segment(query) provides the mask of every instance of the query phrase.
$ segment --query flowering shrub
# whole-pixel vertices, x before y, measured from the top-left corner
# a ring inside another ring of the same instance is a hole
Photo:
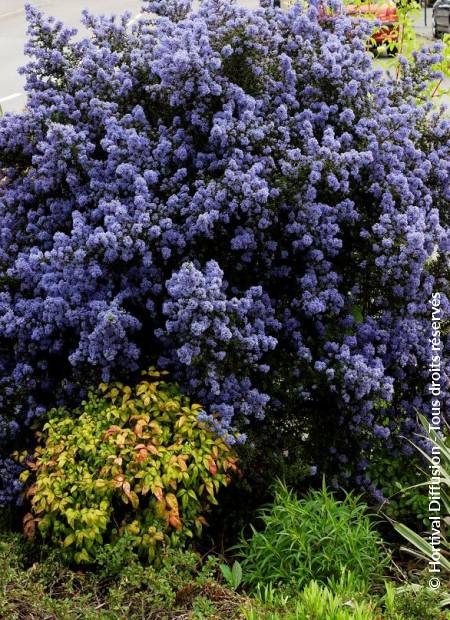
[[[37,525],[41,534],[63,548],[65,556],[78,562],[92,562],[104,543],[127,535],[129,544],[153,561],[166,544],[174,546],[200,532],[206,522],[202,514],[212,504],[217,502],[215,496],[220,487],[229,483],[231,473],[236,467],[236,458],[223,440],[213,437],[198,420],[199,405],[189,405],[188,398],[180,396],[176,387],[159,381],[143,379],[134,389],[119,383],[101,384],[98,393],[91,393],[79,410],[72,412],[62,409],[51,411],[33,460],[21,475],[21,481],[28,481],[32,510],[24,519],[25,534],[33,536]],[[150,370],[152,376],[160,374]]]
[[[321,468],[320,456],[372,489],[364,459],[380,443],[386,450],[411,449],[397,439],[416,429],[414,407],[428,407],[427,384],[429,301],[433,288],[439,289],[442,314],[448,311],[450,122],[419,100],[439,58],[439,45],[417,55],[411,65],[403,61],[399,81],[390,80],[373,69],[365,48],[371,25],[355,25],[335,6],[335,14],[296,5],[287,13],[268,7],[252,12],[223,0],[204,0],[198,12],[187,14],[186,1],[144,3],[144,11],[163,11],[166,16],[156,21],[147,13],[131,27],[126,19],[82,17],[92,36],[79,42],[62,26],[28,7],[30,63],[24,70],[29,98],[26,112],[0,119],[0,376],[0,434],[4,453],[27,444],[27,427],[51,406],[76,403],[93,381],[127,378],[149,363],[168,368],[185,391],[201,398],[207,417],[230,442],[236,431],[257,432],[260,417],[270,415],[274,435],[291,423],[307,438]],[[10,497],[13,482],[8,473],[0,484],[0,497]],[[443,362],[442,386],[448,376],[448,362]]]

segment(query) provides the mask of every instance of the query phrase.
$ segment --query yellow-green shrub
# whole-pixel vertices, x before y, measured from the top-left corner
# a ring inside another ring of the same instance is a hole
[[[206,522],[202,514],[217,501],[215,496],[220,487],[229,483],[230,472],[236,468],[236,457],[222,439],[213,436],[197,418],[202,406],[189,403],[188,399],[180,394],[176,386],[153,379],[161,374],[150,369],[149,376],[133,388],[118,383],[100,385],[74,413],[61,409],[52,410],[41,434],[34,461],[22,476],[22,481],[28,478],[30,485],[27,495],[31,498],[31,512],[24,518],[25,533],[32,537],[37,526],[42,536],[61,546],[68,559],[79,562],[93,562],[98,548],[107,542],[113,542],[126,533],[133,547],[153,561],[166,545],[176,546],[201,531]]]

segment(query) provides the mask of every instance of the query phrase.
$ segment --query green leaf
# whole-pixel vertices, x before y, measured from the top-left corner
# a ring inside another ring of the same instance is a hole
[[[241,583],[242,579],[242,568],[240,563],[236,561],[235,561],[232,568],[233,586],[236,590],[238,588]]]
[[[84,549],[79,552],[75,553],[74,558],[76,563],[89,562],[90,558],[86,550]]]
[[[354,319],[355,323],[359,324],[363,322],[363,315],[361,307],[357,305],[354,305],[352,309],[352,315]]]
[[[232,579],[232,574],[231,570],[228,565],[224,564],[220,564],[219,566],[223,576],[225,579],[227,583],[231,585]]]
[[[432,559],[432,555],[435,550],[429,542],[405,525],[399,523],[394,525],[397,532],[411,544],[418,549],[421,555],[424,559]],[[440,563],[446,570],[450,572],[450,562],[440,553]],[[416,553],[407,548],[403,548],[407,551],[416,555]]]

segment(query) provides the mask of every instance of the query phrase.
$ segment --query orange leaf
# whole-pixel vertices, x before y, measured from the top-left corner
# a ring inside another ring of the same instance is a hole
[[[145,420],[141,418],[142,419],[139,419],[134,428],[134,433],[135,433],[137,437],[142,437],[143,433],[143,429],[147,424]]]
[[[169,524],[179,531],[182,529],[182,524],[178,516],[172,514],[169,518]]]
[[[209,462],[209,469],[210,473],[214,476],[216,475],[218,470],[217,467],[216,462],[211,458]]]
[[[36,492],[37,485],[35,484],[34,484],[30,486],[26,492],[26,497],[28,498],[33,496]]]
[[[27,513],[24,517],[23,520],[24,536],[29,539],[33,538],[35,534],[36,525],[36,521],[31,513]]]

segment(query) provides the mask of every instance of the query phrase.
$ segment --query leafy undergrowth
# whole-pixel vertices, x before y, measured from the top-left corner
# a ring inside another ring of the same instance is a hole
[[[46,542],[26,539],[11,530],[14,523],[0,512],[0,590],[0,620],[227,620],[449,620],[449,598],[443,574],[441,588],[433,590],[428,587],[429,574],[417,572],[410,583],[405,583],[405,573],[393,563],[363,503],[356,497],[348,494],[339,499],[329,492],[325,486],[302,497],[290,492],[283,483],[274,486],[274,500],[261,511],[248,540],[243,539],[235,549],[240,560],[207,555],[203,557],[194,551],[163,547],[158,564],[144,565],[127,533],[113,544],[107,543],[98,548],[94,562],[87,571],[69,563],[60,548],[50,548]]]
[[[433,592],[418,584],[398,587],[388,583],[371,595],[361,592],[360,581],[351,573],[347,573],[338,580],[330,580],[328,587],[312,579],[303,589],[294,592],[273,584],[260,585],[249,595],[239,594],[234,589],[238,584],[226,586],[220,574],[219,560],[212,556],[202,560],[198,554],[190,551],[169,551],[159,569],[142,565],[126,544],[110,549],[106,548],[99,555],[96,570],[84,571],[69,567],[62,561],[60,553],[41,547],[38,553],[37,547],[17,534],[10,533],[0,535],[0,620],[153,620],[448,620],[450,616],[444,609],[450,602],[443,592]]]
[[[333,584],[343,576],[350,573],[354,576],[353,591],[368,592],[377,584],[381,584],[388,571],[389,555],[383,546],[383,542],[367,512],[367,508],[356,495],[346,494],[343,500],[339,500],[328,490],[324,481],[321,490],[312,490],[300,499],[282,483],[274,488],[274,502],[259,512],[259,521],[265,527],[259,532],[253,526],[250,540],[242,539],[238,547],[243,560],[244,580],[251,588],[260,585],[277,584],[297,592],[314,580],[323,585]]]
[[[22,541],[19,535],[0,536],[0,620],[123,620],[186,620],[190,619],[235,620],[245,617],[241,611],[246,604],[246,598],[225,587],[216,579],[218,563],[214,558],[206,560],[202,566],[198,555],[192,552],[169,552],[162,566],[157,570],[151,567],[145,567],[128,555],[125,548],[121,551],[117,549],[99,558],[99,569],[95,572],[84,572],[66,567],[55,553],[49,553],[39,558],[33,557],[31,547]]]

